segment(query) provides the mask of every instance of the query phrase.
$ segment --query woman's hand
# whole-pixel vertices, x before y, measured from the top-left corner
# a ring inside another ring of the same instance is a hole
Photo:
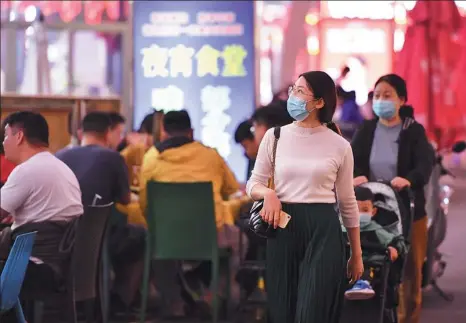
[[[368,180],[366,176],[359,176],[353,179],[353,184],[355,187],[368,182]]]
[[[264,195],[264,204],[260,214],[264,221],[265,221],[271,225],[276,229],[279,223],[281,210],[282,208],[281,203],[276,194],[274,190],[270,190],[267,194]]]
[[[410,187],[411,185],[411,184],[407,179],[400,177],[396,177],[391,181],[391,185],[394,189],[399,190],[401,190],[405,188],[406,187]]]
[[[350,283],[352,284],[356,282],[356,281],[360,279],[364,271],[363,261],[362,258],[362,254],[352,254],[349,259],[348,261],[347,268],[347,272],[348,278],[352,279],[351,280]]]
[[[395,262],[398,258],[399,255],[397,249],[396,249],[393,247],[389,246],[388,248],[390,256],[390,260],[393,262]]]

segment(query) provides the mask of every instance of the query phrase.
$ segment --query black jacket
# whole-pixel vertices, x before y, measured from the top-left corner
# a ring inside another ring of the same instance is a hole
[[[411,188],[414,194],[415,204],[414,220],[420,219],[426,215],[424,187],[428,182],[435,162],[435,153],[427,138],[424,127],[408,116],[403,119],[403,126],[398,141],[399,145],[397,169],[397,176],[407,179],[411,184]],[[370,158],[374,137],[375,130],[377,125],[378,119],[374,119],[365,122],[356,133],[352,141],[352,146],[354,157],[354,177],[363,176],[370,177]],[[407,203],[407,196],[402,196]]]
[[[74,236],[78,220],[78,218],[69,222],[57,222],[49,221],[33,223],[27,223],[22,225],[11,231],[11,241],[13,242],[18,235],[31,232],[37,231],[32,252],[32,256],[41,260],[53,270],[57,287],[61,285],[65,276],[70,263],[70,258],[74,243]]]

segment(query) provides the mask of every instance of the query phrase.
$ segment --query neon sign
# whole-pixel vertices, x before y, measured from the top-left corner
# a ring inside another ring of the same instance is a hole
[[[156,43],[141,50],[142,58],[142,65],[144,72],[144,77],[148,78],[157,77],[176,77],[180,75],[187,78],[191,76],[193,72],[193,58],[197,61],[196,67],[198,77],[204,77],[208,75],[214,76],[233,77],[242,77],[248,75],[244,66],[244,61],[248,53],[242,45],[234,44],[227,45],[220,51],[209,45],[203,45],[201,49],[196,53],[193,48],[180,44],[172,48],[167,48],[159,47]],[[223,67],[220,75],[219,61],[220,57],[223,61]]]
[[[229,163],[238,177],[244,177],[246,164],[240,147],[232,141],[232,134],[239,123],[250,117],[255,106],[253,1],[225,2],[191,2],[187,1],[165,2],[134,1],[134,54],[135,58],[134,125],[138,126],[149,107],[166,111],[187,109],[190,114],[196,137],[205,144],[216,149]]]

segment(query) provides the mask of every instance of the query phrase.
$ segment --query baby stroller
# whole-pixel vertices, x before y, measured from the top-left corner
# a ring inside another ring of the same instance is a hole
[[[374,268],[374,277],[372,282],[372,286],[375,292],[375,296],[371,299],[362,301],[344,300],[342,316],[340,323],[397,323],[398,290],[401,282],[406,256],[406,254],[400,254],[398,259],[392,263],[390,259],[389,251],[384,247],[380,245],[371,243],[366,243],[362,240],[364,266]],[[410,234],[414,210],[414,200],[410,190],[406,189],[398,193],[387,183],[383,182],[371,182],[361,185],[370,189],[374,195],[374,205],[378,210],[378,214],[372,219],[388,231],[397,235],[402,234],[409,249]]]

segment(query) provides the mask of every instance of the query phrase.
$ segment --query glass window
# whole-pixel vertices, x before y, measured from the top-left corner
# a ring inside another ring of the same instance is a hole
[[[92,31],[76,31],[73,36],[73,88],[72,93],[75,95],[94,95],[99,96],[120,95],[122,91],[122,69],[123,65],[122,60],[121,35],[100,33]]]
[[[34,23],[25,30],[17,30],[16,51],[17,92],[24,95],[47,94],[68,94],[68,73],[69,51],[69,31],[46,31],[40,23]]]
[[[32,15],[37,14],[36,10],[42,12],[48,22],[55,22],[60,21],[68,23],[73,21],[76,22],[84,22],[88,24],[98,24],[107,22],[122,21],[126,21],[129,13],[129,2],[126,0],[87,1],[81,1],[77,0],[69,1],[59,1],[55,0],[49,1],[10,1],[2,0],[0,9],[2,22],[7,19],[14,20],[20,20],[33,21]]]

